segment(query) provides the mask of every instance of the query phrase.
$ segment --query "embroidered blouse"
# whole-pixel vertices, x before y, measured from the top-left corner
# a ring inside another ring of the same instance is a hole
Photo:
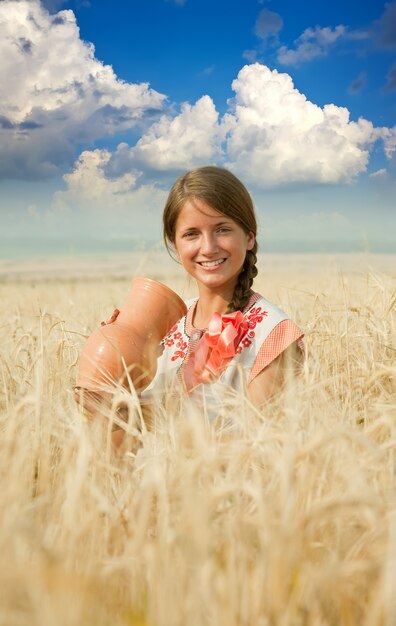
[[[299,349],[304,353],[303,332],[285,313],[258,293],[253,293],[243,312],[246,330],[242,336],[235,350],[235,355],[216,379],[212,383],[200,384],[188,394],[194,399],[212,406],[210,419],[215,418],[227,390],[232,389],[237,392],[247,385],[291,344],[296,341]],[[164,393],[171,388],[185,389],[184,378],[191,357],[196,351],[202,337],[207,329],[198,329],[193,326],[193,318],[198,298],[186,302],[188,309],[187,313],[169,332],[162,342],[163,352],[158,361],[157,374],[142,396],[147,397]]]

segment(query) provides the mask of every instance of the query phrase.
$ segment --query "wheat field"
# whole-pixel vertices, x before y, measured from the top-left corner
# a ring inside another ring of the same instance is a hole
[[[396,622],[396,500],[395,496],[396,444],[396,260],[394,256],[261,256],[255,289],[286,310],[306,332],[307,357],[301,378],[290,381],[283,394],[259,412],[243,397],[229,419],[238,423],[238,436],[226,438],[197,414],[185,415],[170,402],[156,410],[155,430],[141,433],[141,450],[125,447],[118,453],[111,448],[112,412],[91,422],[74,403],[72,393],[79,353],[88,334],[124,300],[132,276],[142,274],[164,281],[185,298],[194,294],[193,287],[173,263],[158,252],[115,259],[0,262],[1,315],[0,454],[0,626],[394,626]],[[124,426],[131,439],[136,433],[133,423]]]

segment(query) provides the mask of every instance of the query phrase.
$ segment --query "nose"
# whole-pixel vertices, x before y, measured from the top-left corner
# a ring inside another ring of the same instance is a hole
[[[210,256],[216,253],[218,248],[217,240],[215,234],[210,232],[205,232],[207,233],[203,233],[201,241],[201,253],[207,256]]]

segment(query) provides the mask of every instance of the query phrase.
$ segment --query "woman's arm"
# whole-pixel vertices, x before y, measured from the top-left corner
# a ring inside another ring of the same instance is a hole
[[[247,391],[248,396],[254,405],[259,407],[264,404],[282,390],[288,377],[294,377],[300,373],[303,360],[303,354],[300,349],[297,340],[290,345],[275,359],[267,366],[248,384]]]

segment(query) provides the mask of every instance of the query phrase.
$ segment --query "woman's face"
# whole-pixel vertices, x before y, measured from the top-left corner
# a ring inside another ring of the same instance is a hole
[[[186,201],[181,210],[176,223],[175,240],[174,244],[181,262],[188,273],[197,281],[199,289],[209,289],[221,294],[230,299],[244,262],[247,250],[252,250],[256,238],[253,233],[246,234],[242,228],[233,220],[212,208],[203,201],[198,199],[191,199]]]

